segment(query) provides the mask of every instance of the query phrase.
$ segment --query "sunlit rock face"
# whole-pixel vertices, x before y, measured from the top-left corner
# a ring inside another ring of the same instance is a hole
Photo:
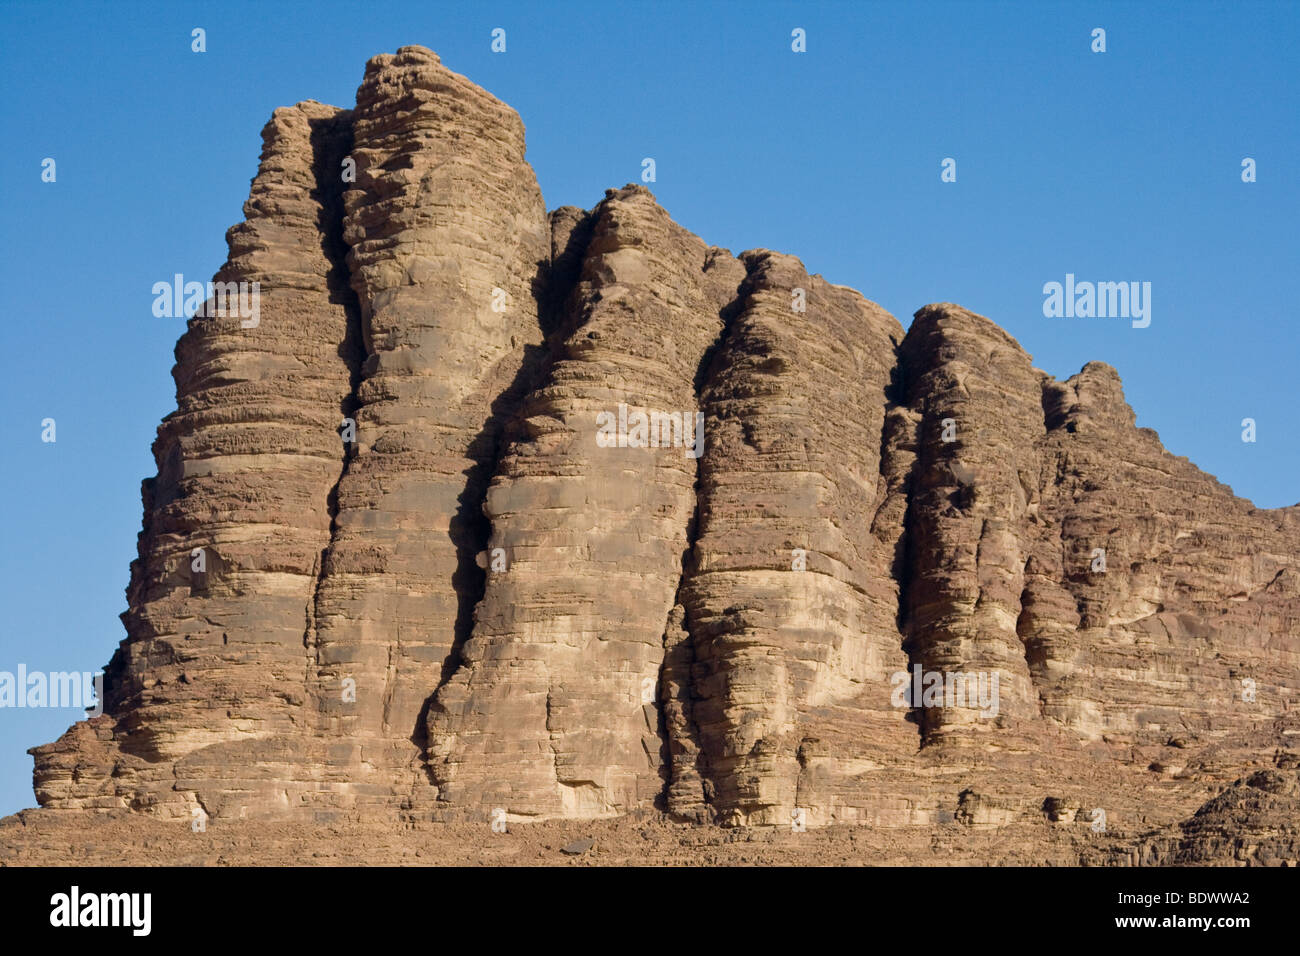
[[[351,111],[308,102],[276,111],[263,133],[262,161],[217,281],[259,284],[260,318],[192,318],[176,349],[177,409],[160,425],[120,647],[106,669],[105,712],[34,752],[37,801],[51,810],[126,809],[177,818],[526,820],[654,815],[720,825],[1087,826],[1102,807],[1111,826],[1170,835],[1133,850],[1137,861],[1215,859],[1235,821],[1274,859],[1295,845],[1281,821],[1295,772],[1300,654],[1300,512],[1256,509],[1137,427],[1114,369],[1094,361],[1063,383],[1046,376],[996,323],[948,302],[919,309],[909,329],[855,291],[828,283],[789,254],[717,249],[676,224],[642,185],[610,191],[590,209],[545,210],[516,113],[419,47],[370,60]]]

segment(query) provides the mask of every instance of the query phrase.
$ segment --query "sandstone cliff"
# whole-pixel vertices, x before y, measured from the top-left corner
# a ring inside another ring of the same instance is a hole
[[[351,112],[311,102],[276,111],[221,280],[261,283],[261,323],[192,318],[176,349],[177,409],[160,425],[121,645],[107,668],[107,713],[34,750],[36,799],[51,811],[138,810],[164,818],[362,820],[584,819],[648,813],[719,825],[1034,826],[1088,830],[1098,808],[1132,832],[1134,861],[1294,860],[1297,837],[1282,808],[1294,805],[1300,659],[1300,508],[1258,510],[1138,428],[1112,368],[1094,361],[1064,383],[1053,380],[996,324],[951,303],[922,307],[909,328],[857,293],[808,274],[798,258],[762,249],[731,255],[678,227],[643,186],[612,190],[590,210],[544,210],[517,114],[419,47],[370,60]],[[918,693],[927,674],[939,674],[938,694]]]

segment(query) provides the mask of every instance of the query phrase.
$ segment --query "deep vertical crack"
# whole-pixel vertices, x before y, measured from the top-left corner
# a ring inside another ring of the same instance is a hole
[[[354,417],[360,405],[359,390],[362,379],[362,367],[366,357],[359,299],[352,285],[346,259],[347,245],[343,237],[343,182],[339,171],[343,157],[351,152],[353,144],[353,113],[343,110],[333,118],[310,121],[315,185],[312,195],[319,202],[318,225],[322,251],[330,267],[325,278],[329,301],[344,308],[346,331],[337,351],[349,371],[349,390],[339,404],[340,420]],[[339,475],[327,495],[327,510],[330,520],[330,540],[315,562],[316,580],[306,611],[304,638],[309,696],[315,691],[316,717],[320,717],[319,650],[317,634],[318,603],[338,531],[339,489],[352,459],[352,447],[341,440]]]
[[[678,774],[673,764],[673,749],[665,712],[667,677],[680,673],[684,732],[695,753],[695,771],[700,777],[702,790],[701,798],[706,808],[711,802],[712,787],[707,752],[701,747],[699,730],[693,715],[696,694],[694,688],[697,630],[693,627],[684,591],[695,571],[695,551],[701,520],[701,487],[703,471],[702,457],[697,462],[693,491],[695,504],[686,529],[686,541],[674,604],[664,628],[665,654],[660,666],[659,691],[656,695],[657,726],[660,742],[662,790],[654,803],[664,812],[672,812],[669,793]],[[714,374],[714,367],[730,339],[736,319],[743,313],[751,293],[750,279],[758,264],[757,258],[741,259],[746,269],[746,276],[731,299],[719,312],[722,328],[715,342],[704,354],[697,368],[693,383],[697,410],[702,408],[705,387]],[[678,660],[669,660],[667,638],[676,607],[682,607],[681,629],[688,635],[673,651]]]

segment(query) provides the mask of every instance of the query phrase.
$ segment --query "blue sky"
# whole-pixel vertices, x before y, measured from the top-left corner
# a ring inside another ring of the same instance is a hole
[[[275,107],[310,98],[350,106],[368,56],[419,43],[519,111],[528,129],[528,153],[548,205],[594,206],[605,188],[639,180],[643,157],[656,159],[655,195],[680,224],[733,251],[763,246],[797,254],[810,271],[860,290],[905,323],[926,302],[955,301],[1000,323],[1050,373],[1063,379],[1094,358],[1116,366],[1141,426],[1263,508],[1300,502],[1300,425],[1286,402],[1300,359],[1296,322],[1300,196],[1300,6],[1294,3],[1155,4],[947,3],[311,4],[40,4],[9,1],[0,8],[0,122],[6,141],[0,156],[0,277],[7,294],[6,367],[0,390],[11,431],[0,479],[5,511],[0,549],[0,670],[98,670],[124,635],[118,616],[140,525],[139,481],[155,472],[149,448],[158,422],[174,405],[172,349],[184,320],[153,317],[151,285],[178,272],[205,282],[225,259],[224,230],[238,221],[260,150],[260,130]],[[1140,330],[1121,319],[1045,319],[1042,286],[1065,278],[1152,283],[1152,324]],[[0,814],[33,805],[27,747],[54,739],[79,715],[75,710],[0,710]],[[57,443],[41,443],[41,419],[57,420]],[[940,182],[940,161],[957,159],[957,182]],[[207,53],[190,52],[192,28],[206,29]],[[1258,442],[1241,442],[1242,418],[1257,420]],[[1256,159],[1258,182],[1241,182],[1242,158]],[[41,182],[42,158],[57,160],[57,182]],[[807,53],[790,51],[793,28],[807,31]],[[1091,52],[1091,30],[1106,29],[1107,52]],[[489,50],[494,27],[506,29],[506,53]]]

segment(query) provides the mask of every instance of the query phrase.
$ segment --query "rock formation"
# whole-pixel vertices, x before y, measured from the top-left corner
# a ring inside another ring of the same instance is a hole
[[[1137,860],[1294,859],[1296,836],[1276,823],[1294,803],[1300,657],[1300,508],[1258,510],[1137,427],[1114,369],[1096,362],[1058,383],[993,322],[950,303],[922,307],[908,329],[858,293],[809,274],[797,258],[762,249],[731,255],[677,226],[643,186],[612,190],[594,208],[545,211],[516,113],[416,46],[370,60],[351,112],[310,102],[277,111],[264,131],[262,161],[218,281],[260,282],[261,322],[194,317],[176,348],[177,409],[160,425],[121,645],[106,670],[106,712],[34,751],[36,799],[49,810],[138,810],[163,818],[282,819],[544,820],[646,814],[719,825],[1094,826],[1098,817],[1158,834]]]
[[[448,801],[498,805],[516,814],[601,816],[652,805],[661,790],[657,717],[653,694],[643,695],[642,684],[655,685],[663,661],[665,627],[675,600],[695,502],[697,377],[724,330],[723,312],[745,272],[738,262],[676,226],[643,188],[608,194],[591,216],[581,274],[563,309],[547,373],[519,410],[516,429],[487,492],[484,509],[492,524],[488,555],[497,558],[457,670],[435,696],[429,724],[434,780]],[[654,445],[600,447],[595,439],[600,413],[655,427]]]
[[[352,800],[385,804],[410,798],[428,782],[422,767],[425,706],[466,637],[482,575],[474,563],[484,525],[480,507],[503,419],[517,403],[542,339],[534,288],[540,267],[549,260],[549,231],[541,194],[524,159],[524,127],[513,111],[441,65],[431,52],[408,48],[369,62],[353,115],[355,184],[344,193],[343,235],[353,289],[359,299],[365,352],[356,393],[356,442],[338,486],[333,532],[324,556],[308,640],[316,665],[323,738],[330,740],[330,766],[344,767]]]

